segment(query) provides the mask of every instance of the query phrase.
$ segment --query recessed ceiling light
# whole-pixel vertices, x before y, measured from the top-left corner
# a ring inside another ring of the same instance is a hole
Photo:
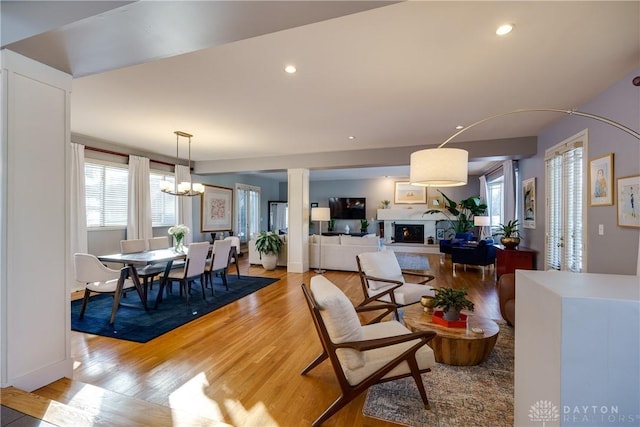
[[[354,140],[357,138],[354,136],[348,136],[348,139],[350,140]]]
[[[287,65],[284,69],[286,73],[292,74],[296,73],[297,70],[295,66],[291,65]]]
[[[509,34],[513,29],[514,24],[503,24],[497,28],[496,33],[497,35],[502,36]]]
[[[454,129],[459,130],[460,130],[464,128],[464,127],[465,126],[459,125]]]

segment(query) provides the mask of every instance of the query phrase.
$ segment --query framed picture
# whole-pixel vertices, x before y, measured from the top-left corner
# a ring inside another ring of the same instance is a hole
[[[613,205],[614,201],[613,192],[613,153],[611,153],[601,157],[590,161],[589,176],[590,187],[589,196],[590,206],[600,206]]]
[[[411,185],[408,181],[399,181],[395,183],[395,198],[394,203],[399,204],[427,204],[427,187]]]
[[[617,198],[618,202],[617,217],[617,222],[619,226],[626,227],[635,227],[640,228],[640,209],[639,205],[640,185],[640,175],[618,178],[617,183]]]
[[[445,204],[443,196],[440,194],[439,194],[431,196],[430,194],[428,197],[428,209],[441,209],[445,208]]]
[[[531,179],[524,180],[522,185],[523,215],[523,228],[530,229],[536,229],[536,211],[535,178],[529,178]]]
[[[204,184],[205,190],[201,197],[201,232],[232,231],[233,209],[233,189],[230,188]]]

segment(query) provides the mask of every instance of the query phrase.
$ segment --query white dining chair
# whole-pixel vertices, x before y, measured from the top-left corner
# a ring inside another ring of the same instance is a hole
[[[228,290],[227,274],[230,258],[230,254],[232,242],[229,240],[216,240],[213,245],[212,256],[211,258],[207,259],[207,263],[205,271],[205,279],[211,286],[212,295],[214,295],[213,276],[217,274],[221,276],[226,289]]]
[[[205,266],[210,244],[209,242],[199,242],[190,244],[188,248],[187,255],[184,268],[171,270],[167,278],[170,288],[172,282],[176,281],[180,283],[180,293],[185,292],[187,305],[189,305],[189,296],[191,284],[197,280],[199,280],[202,291],[202,297],[206,300],[205,291]]]
[[[238,257],[241,255],[240,242],[240,238],[236,236],[228,236],[223,240],[231,240],[231,249],[229,253],[229,261],[228,266],[231,266],[232,262],[236,267],[236,271],[238,279],[240,278],[240,273],[238,261]]]
[[[153,282],[156,276],[160,276],[164,273],[166,265],[165,263],[159,263],[157,264],[153,264],[142,266],[137,266],[135,267],[138,277],[142,279],[143,283],[143,293],[145,301],[147,300],[148,289],[152,288]],[[120,240],[121,253],[125,254],[142,252],[146,251],[147,247],[146,241],[143,239],[132,239],[128,240]]]
[[[155,237],[148,239],[148,244],[149,250],[153,250],[166,249],[171,247],[171,243],[169,237],[170,236],[161,236],[159,237]]]
[[[121,293],[136,287],[134,282],[127,278],[129,267],[124,267],[120,270],[111,269],[103,265],[96,256],[85,253],[76,253],[74,256],[74,263],[75,279],[79,282],[86,283],[82,307],[79,316],[82,319],[84,315],[91,293],[99,293],[112,294],[114,298],[110,320],[110,325],[114,322],[116,312],[120,302]]]

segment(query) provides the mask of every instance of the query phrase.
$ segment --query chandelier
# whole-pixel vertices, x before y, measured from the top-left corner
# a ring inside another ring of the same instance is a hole
[[[175,131],[176,137],[176,166],[178,165],[179,157],[179,143],[180,137],[188,138],[188,157],[189,181],[185,181],[178,183],[177,182],[173,185],[166,181],[160,181],[160,190],[165,193],[178,196],[196,196],[204,193],[204,185],[199,183],[193,183],[191,180],[191,139],[193,135],[180,131]]]

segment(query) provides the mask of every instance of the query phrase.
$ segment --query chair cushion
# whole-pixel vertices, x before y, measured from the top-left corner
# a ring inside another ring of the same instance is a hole
[[[332,342],[337,343],[362,340],[363,334],[360,322],[352,303],[340,289],[323,276],[318,275],[311,278],[311,289],[314,298],[320,309],[322,317]],[[363,354],[359,351],[352,349],[338,349],[336,352],[342,366],[351,369],[356,369],[363,366],[365,362]]]
[[[399,281],[403,283],[405,282],[401,269],[394,252],[392,251],[382,251],[378,252],[363,253],[358,254],[363,272],[367,275],[387,279]],[[373,290],[385,289],[389,287],[390,283],[371,281],[369,281],[369,287]]]
[[[414,283],[406,282],[401,286],[393,291],[396,303],[400,305],[407,305],[419,302],[422,296],[435,296],[435,292],[429,284],[424,285]],[[391,302],[389,295],[385,295],[378,300],[387,302]],[[380,291],[384,290],[384,287],[377,290]],[[387,287],[394,286],[392,285]]]
[[[351,385],[355,385],[359,383],[417,342],[419,340],[413,340],[403,343],[363,352],[365,361],[363,365],[355,369],[349,368],[344,370],[346,378]],[[393,320],[362,326],[363,339],[374,339],[407,334],[411,332],[399,322]],[[416,353],[416,359],[420,370],[435,367],[435,357],[433,351],[428,345],[423,345]],[[407,362],[402,362],[384,377],[387,378],[403,374],[409,373],[410,369]]]
[[[108,280],[110,281],[100,282],[94,282],[86,284],[86,289],[87,289],[93,292],[103,292],[101,293],[115,292],[117,285],[118,279]],[[134,282],[130,279],[125,279],[124,286],[123,284],[123,289],[129,289],[134,287]]]

